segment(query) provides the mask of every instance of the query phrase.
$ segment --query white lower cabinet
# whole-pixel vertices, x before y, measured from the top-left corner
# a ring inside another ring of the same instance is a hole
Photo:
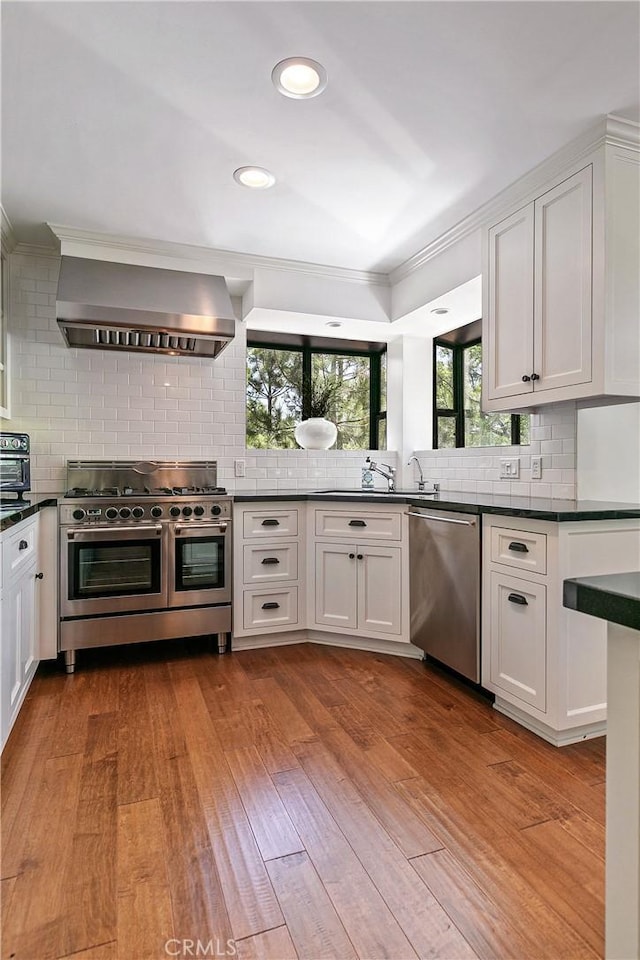
[[[491,681],[494,687],[509,693],[525,703],[544,711],[546,706],[546,587],[541,584],[514,578],[493,570],[490,573],[490,592],[489,596],[491,632],[489,640],[491,647]]]
[[[38,664],[37,625],[37,541],[39,516],[36,514],[2,534],[2,584],[0,708],[0,727],[2,748],[6,742],[28,689]]]
[[[234,573],[234,644],[236,648],[309,640],[355,646],[421,657],[421,652],[408,643],[409,616],[407,519],[405,505],[351,504],[342,502],[318,504],[294,502],[236,504],[234,511],[235,546]]]
[[[637,569],[640,561],[640,522],[636,520],[605,520],[556,523],[483,515],[482,685],[495,694],[494,707],[557,746],[604,734],[606,730],[606,622],[563,608],[563,579]]]
[[[315,562],[315,624],[367,633],[401,635],[401,551],[399,547],[378,547],[337,543],[317,543]]]
[[[304,534],[306,506],[304,502],[276,502],[238,504],[234,505],[234,571],[233,640],[236,647],[258,645],[271,642],[279,642],[278,634],[292,634],[305,626],[305,565]]]

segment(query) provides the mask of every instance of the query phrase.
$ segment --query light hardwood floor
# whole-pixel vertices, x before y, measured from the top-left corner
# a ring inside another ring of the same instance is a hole
[[[302,958],[447,958],[595,958],[603,954],[604,816],[604,739],[557,750],[496,713],[484,699],[421,662],[307,644],[214,656],[203,641],[83,652],[76,676],[41,667],[2,758],[2,959],[164,960],[168,957]]]

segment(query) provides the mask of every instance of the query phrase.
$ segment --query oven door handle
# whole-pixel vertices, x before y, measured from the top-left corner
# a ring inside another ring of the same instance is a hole
[[[68,540],[89,540],[109,538],[117,539],[124,534],[155,534],[159,536],[162,531],[162,526],[159,524],[151,526],[109,527],[101,528],[93,527],[89,529],[85,527],[67,528],[66,532]]]
[[[221,522],[210,522],[198,524],[194,523],[190,523],[187,525],[182,525],[176,524],[173,529],[176,535],[177,535],[191,531],[205,531],[218,530],[222,533],[226,532],[228,525],[227,521]]]

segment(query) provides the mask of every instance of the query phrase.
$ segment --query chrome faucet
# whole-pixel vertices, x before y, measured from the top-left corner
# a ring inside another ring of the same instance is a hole
[[[378,473],[386,479],[388,483],[388,492],[391,493],[395,492],[395,477],[396,469],[387,464],[382,464],[381,466],[386,468],[386,471],[377,466],[377,462],[371,460],[371,458],[367,456],[366,462],[370,471]]]
[[[417,464],[420,476],[418,483],[418,491],[424,491],[425,487],[425,481],[423,471],[419,460],[416,455],[412,455],[408,460],[407,465],[410,465],[413,461]]]
[[[415,455],[412,455],[407,462],[408,465],[415,461],[418,467],[420,478],[417,482],[419,492],[420,491],[425,491],[425,487],[426,483],[420,461]],[[439,494],[440,483],[432,482],[432,491],[427,491],[428,494]]]

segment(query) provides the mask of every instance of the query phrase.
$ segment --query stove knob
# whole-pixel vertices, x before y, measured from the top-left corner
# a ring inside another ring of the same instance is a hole
[[[194,509],[194,515],[199,517],[203,516],[204,512],[204,507],[200,506],[196,506]]]
[[[141,506],[137,506],[132,509],[132,515],[135,519],[139,519],[143,518],[144,514],[144,510]]]
[[[128,507],[124,507],[119,509],[119,515],[121,519],[127,519],[131,516],[131,512],[129,508]]]
[[[72,514],[73,520],[79,521],[85,518],[86,514],[84,509],[75,509]]]
[[[113,520],[117,518],[118,514],[117,509],[113,507],[109,507],[105,512],[105,517],[109,520]]]
[[[215,516],[219,516],[221,514],[222,510],[220,506],[216,504],[211,507],[211,514]]]
[[[157,505],[151,508],[150,512],[152,517],[157,518],[162,517],[163,510],[161,506]]]
[[[180,516],[181,510],[180,512],[180,508],[176,506],[172,506],[169,511],[169,512],[172,517],[176,517]]]
[[[192,508],[188,506],[185,506],[182,510],[182,515],[185,517],[190,517],[192,514]]]

